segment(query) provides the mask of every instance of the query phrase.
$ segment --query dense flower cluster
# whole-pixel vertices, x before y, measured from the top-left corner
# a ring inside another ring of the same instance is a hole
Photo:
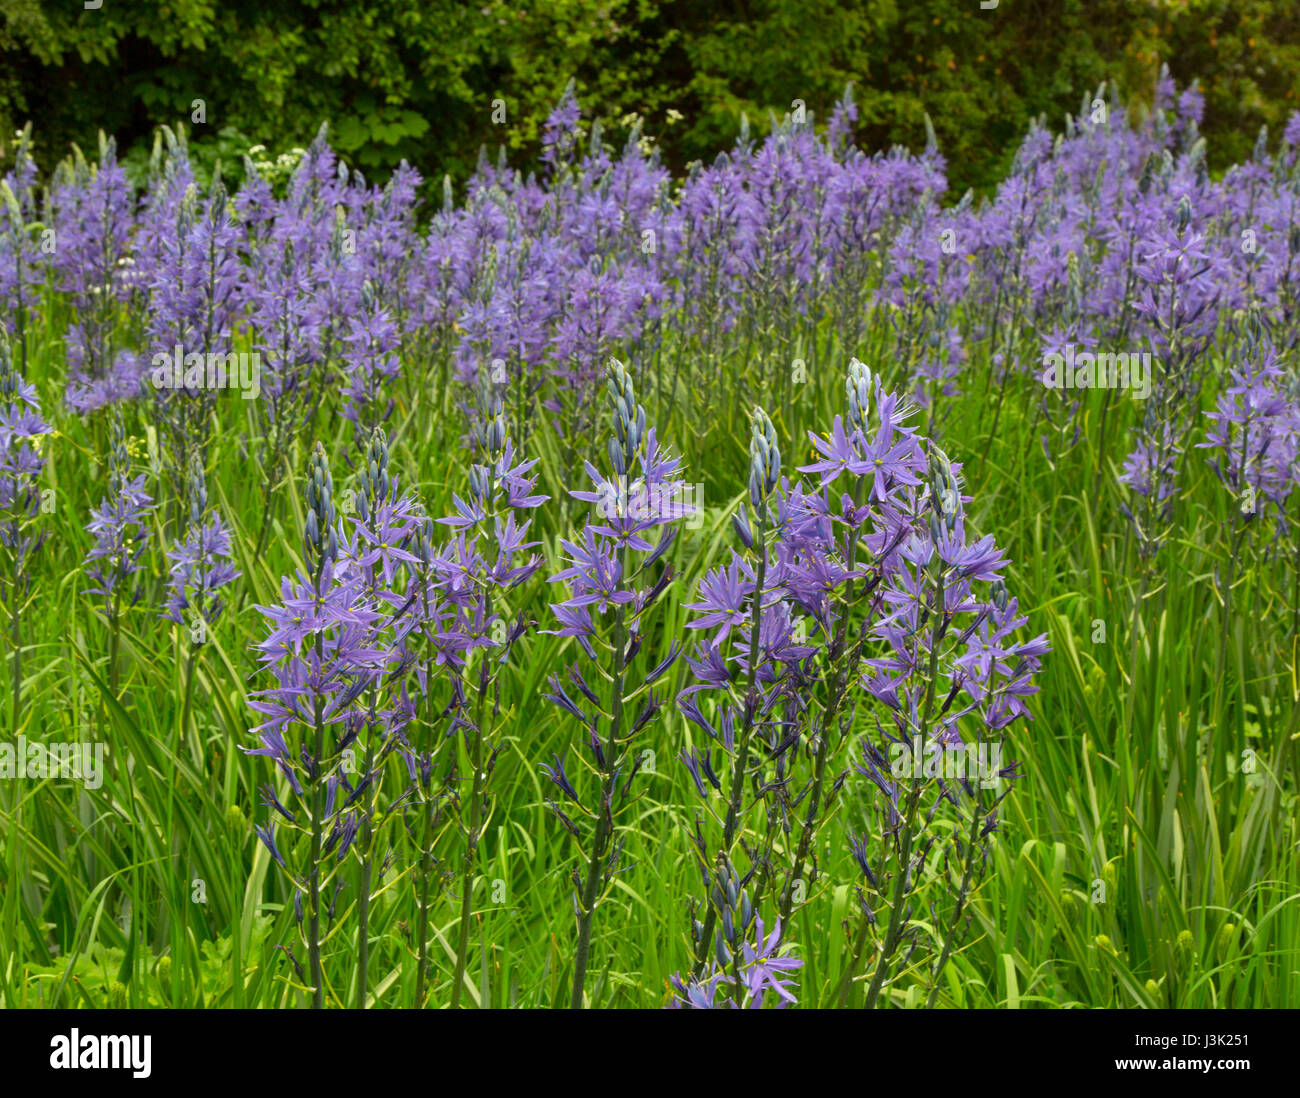
[[[576,639],[591,666],[610,683],[607,696],[593,688],[577,663],[565,677],[550,675],[548,699],[579,722],[591,769],[600,780],[596,797],[585,799],[567,775],[563,757],[544,771],[565,799],[565,809],[551,801],[551,807],[567,831],[584,842],[585,869],[573,871],[574,901],[579,936],[570,1006],[581,1009],[592,919],[596,905],[618,868],[621,852],[617,819],[627,807],[632,783],[645,758],[632,744],[656,716],[664,701],[653,688],[674,664],[681,650],[674,644],[654,666],[635,672],[643,652],[649,614],[673,580],[667,565],[656,567],[676,536],[676,523],[694,510],[681,498],[684,482],[678,479],[681,462],[662,449],[637,397],[632,379],[622,363],[612,359],[607,367],[606,392],[611,428],[607,440],[608,471],[585,464],[593,489],[570,493],[595,509],[578,539],[560,541],[566,564],[549,578],[568,587],[569,598],[551,605],[559,629],[547,631]],[[569,814],[575,811],[594,825],[588,839]]]
[[[0,550],[4,553],[5,570],[0,576],[4,599],[15,598],[23,592],[30,557],[42,544],[45,535],[34,530],[40,512],[41,499],[38,481],[46,464],[41,449],[42,438],[53,430],[43,416],[35,387],[25,381],[14,363],[8,338],[0,333]]]
[[[182,625],[190,625],[197,641],[202,641],[207,625],[217,622],[225,605],[219,591],[239,577],[240,573],[229,561],[232,551],[230,535],[220,516],[211,512],[208,504],[205,473],[201,462],[195,454],[188,483],[189,520],[184,537],[166,554],[171,563],[168,581],[168,596],[163,613],[163,617]]]
[[[833,842],[858,866],[856,950],[837,994],[846,1001],[858,961],[875,958],[866,1000],[874,1006],[920,937],[911,896],[922,878],[955,880],[953,904],[932,910],[931,988],[938,987],[1018,767],[1001,755],[1036,690],[1047,638],[1029,635],[1005,554],[964,491],[964,469],[937,445],[956,397],[968,397],[993,441],[1009,398],[1032,410],[1028,437],[1055,463],[1095,430],[1098,478],[1115,475],[1140,562],[1152,570],[1203,455],[1234,505],[1232,555],[1259,526],[1294,536],[1300,414],[1294,357],[1300,320],[1300,118],[1216,180],[1207,169],[1198,90],[1177,91],[1164,73],[1150,117],[1138,124],[1100,90],[1056,137],[1036,124],[994,195],[951,202],[937,145],[867,155],[847,139],[858,109],[847,92],[824,131],[791,116],[675,180],[638,127],[620,148],[587,126],[570,87],[543,131],[540,169],[527,176],[485,156],[463,189],[426,213],[424,179],[406,164],[380,187],[336,157],[323,128],[287,178],[263,178],[251,161],[236,192],[196,170],[181,131],[163,131],[139,194],[105,138],[93,163],[76,153],[41,190],[26,131],[0,187],[0,594],[10,611],[15,721],[21,685],[21,614],[40,525],[47,424],[28,370],[33,320],[66,313],[63,403],[109,451],[107,491],[89,514],[85,590],[110,626],[109,688],[115,693],[121,614],[140,598],[200,644],[239,590],[231,529],[208,501],[206,468],[229,426],[222,390],[244,385],[239,453],[257,464],[262,506],[249,568],[270,544],[286,474],[307,455],[300,562],[262,614],[255,754],[275,765],[257,835],[288,878],[309,968],[298,975],[322,1004],[321,952],[347,864],[357,865],[357,1004],[366,1005],[369,903],[386,821],[401,821],[417,848],[416,999],[427,1002],[431,908],[444,888],[457,898],[451,1005],[465,989],[494,768],[511,739],[508,668],[541,632],[574,663],[536,674],[574,737],[541,767],[554,824],[574,839],[572,1007],[583,1007],[596,911],[614,888],[649,737],[673,701],[698,887],[689,904],[689,966],[670,981],[672,1006],[752,1007],[795,1003],[794,916],[827,890],[821,863]],[[656,613],[672,583],[675,539],[693,512],[681,460],[659,441],[690,401],[708,440],[746,394],[749,467],[730,488],[734,543],[685,596],[686,622]],[[468,426],[449,514],[430,511],[423,481],[394,472],[425,402],[468,420],[430,423],[428,436],[449,449]],[[891,381],[853,358],[834,406],[800,400],[792,386],[837,372],[856,347]],[[142,403],[157,491],[133,471],[125,418]],[[590,482],[549,507],[538,481],[582,469]],[[528,584],[557,592],[543,623],[528,617]],[[1123,389],[1144,400],[1136,416],[1116,411]],[[198,650],[190,648],[184,700],[188,716]],[[331,469],[356,471],[337,498]]]
[[[1293,332],[1300,278],[1300,206],[1295,121],[1272,155],[1263,136],[1252,159],[1212,179],[1198,129],[1204,101],[1194,85],[1180,95],[1165,74],[1148,124],[1132,125],[1119,101],[1097,92],[1057,137],[1033,127],[992,201],[944,204],[944,162],[932,140],[922,153],[863,154],[843,137],[857,107],[847,94],[824,132],[789,118],[761,142],[743,131],[735,147],[674,185],[652,144],[636,130],[618,150],[592,125],[584,138],[579,104],[568,90],[544,131],[542,173],[526,176],[484,157],[457,205],[449,183],[442,206],[421,230],[421,177],[405,165],[381,188],[339,162],[321,130],[279,196],[251,163],[238,194],[198,187],[182,132],[164,131],[144,196],[133,196],[108,139],[95,165],[74,158],[51,183],[54,248],[38,248],[35,168],[22,142],[0,206],[0,293],[11,329],[25,322],[47,265],[78,316],[69,331],[69,403],[84,412],[137,394],[157,353],[222,353],[245,330],[263,357],[264,415],[277,468],[288,436],[314,415],[327,384],[341,383],[360,444],[392,413],[394,383],[432,366],[475,384],[485,371],[523,407],[543,401],[570,437],[592,427],[593,393],[611,354],[663,388],[662,353],[669,324],[686,358],[670,374],[714,392],[727,371],[756,372],[767,386],[790,361],[830,362],[822,332],[829,326],[845,349],[884,329],[915,401],[935,414],[935,399],[970,388],[965,368],[972,345],[993,349],[998,415],[1009,378],[1039,378],[1042,357],[1056,352],[1151,355],[1159,377],[1122,470],[1142,536],[1155,545],[1193,443],[1189,400],[1205,385],[1206,350],[1214,333],[1252,301]],[[187,386],[154,394],[172,434],[170,460],[178,490],[210,420],[212,393]],[[123,313],[138,319],[145,346],[116,347],[113,322]]]
[[[126,580],[143,569],[142,557],[146,548],[146,520],[152,508],[152,499],[144,490],[146,475],[130,476],[131,468],[122,421],[119,414],[111,420],[109,491],[97,509],[93,509],[87,529],[96,539],[86,558],[87,574],[94,585],[84,593],[100,596],[106,601],[109,617],[118,612],[124,593],[130,606],[140,598],[141,591],[125,592],[121,589]]]
[[[1284,528],[1288,523],[1285,506],[1296,485],[1297,447],[1300,443],[1300,404],[1287,389],[1287,377],[1279,365],[1277,349],[1265,344],[1257,362],[1248,361],[1230,372],[1230,382],[1217,397],[1215,409],[1205,413],[1212,426],[1201,446],[1212,451],[1211,463],[1220,477],[1239,496],[1241,512],[1253,515],[1272,509]]]
[[[697,959],[726,967],[765,896],[778,885],[780,919],[789,919],[794,895],[815,856],[813,839],[846,777],[836,753],[849,737],[860,692],[891,716],[896,732],[862,745],[867,759],[882,759],[893,746],[929,755],[986,743],[1022,715],[1046,646],[1045,637],[1024,641],[1014,636],[1026,622],[999,577],[1006,562],[991,537],[968,539],[957,467],[906,423],[916,410],[887,391],[863,364],[853,361],[846,380],[847,420],[837,415],[827,435],[809,437],[818,459],[799,470],[819,478],[816,485],[778,481],[780,457],[769,422],[761,410],[755,414],[750,490],[752,513],[735,524],[745,551],[703,577],[691,627],[711,633],[688,660],[696,682],[678,697],[681,711],[708,739],[683,756],[693,784],[722,830],[714,857],[697,827],[696,842],[709,908],[693,925]],[[719,882],[736,881],[732,852],[740,836],[746,783],[767,803],[765,831],[749,844],[754,897],[742,918],[732,911]],[[886,769],[865,772],[888,800],[892,828],[900,825],[900,783]],[[979,806],[984,835],[996,825],[992,807]],[[714,765],[714,748],[721,748],[725,766]],[[940,797],[956,798],[941,778]]]

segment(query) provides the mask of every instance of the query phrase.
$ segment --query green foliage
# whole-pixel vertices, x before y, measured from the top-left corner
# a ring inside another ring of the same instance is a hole
[[[157,1008],[173,1005],[171,983],[172,958],[166,954],[160,957],[136,955],[128,961],[126,950],[95,941],[87,952],[46,964],[32,964],[28,970],[29,983],[26,990],[33,1000],[24,1005],[41,1007],[84,1006],[94,1009],[137,1007]],[[233,946],[230,934],[200,943],[197,966],[201,988],[194,991],[208,1005],[221,1005],[223,988],[228,997]],[[252,923],[251,943],[260,950],[273,924],[268,916],[256,916]],[[122,983],[122,976],[127,976],[129,984]]]
[[[618,131],[634,112],[648,119],[674,165],[712,156],[734,138],[743,111],[758,131],[797,100],[823,120],[850,80],[857,88],[860,136],[877,146],[922,143],[925,113],[932,118],[956,191],[994,183],[1031,118],[1045,112],[1053,122],[1105,79],[1118,82],[1126,96],[1149,96],[1162,58],[1182,85],[1199,77],[1207,98],[1206,132],[1221,164],[1245,156],[1261,122],[1277,128],[1300,103],[1300,14],[1291,0],[1006,0],[986,11],[974,0],[834,0],[813,10],[794,0],[740,0],[724,6],[677,0],[351,0],[310,0],[298,5],[270,5],[252,0],[106,0],[99,9],[0,0],[0,134],[34,118],[43,141],[39,154],[47,168],[75,141],[89,148],[98,128],[117,134],[124,146],[149,143],[154,125],[192,119],[194,99],[204,99],[206,122],[193,126],[196,151],[225,143],[221,161],[236,170],[251,133],[278,152],[308,143],[324,119],[330,121],[336,146],[367,174],[380,178],[406,158],[432,179],[466,176],[482,144],[507,146],[522,164],[534,152],[545,117],[572,75],[585,109]],[[493,100],[505,100],[505,124],[493,123]],[[669,110],[681,112],[682,125],[667,126]]]
[[[1184,529],[1161,555],[1146,598],[1118,546],[1126,491],[1114,480],[1113,456],[1083,444],[1054,460],[1043,455],[1038,382],[1013,376],[998,432],[987,435],[991,402],[974,391],[952,399],[942,416],[944,449],[966,464],[976,529],[997,533],[1025,613],[1052,641],[1031,723],[1015,726],[1008,749],[1024,776],[1004,802],[988,874],[971,898],[971,936],[950,964],[938,1002],[950,1007],[1278,1007],[1296,1004],[1300,927],[1295,745],[1300,719],[1289,618],[1287,559],[1266,551],[1242,573],[1235,616],[1223,623],[1210,576],[1226,566],[1233,499],[1203,462],[1189,465]],[[0,784],[0,1006],[286,1006],[304,1001],[287,944],[294,946],[292,893],[250,828],[271,816],[258,791],[270,767],[238,750],[254,742],[246,696],[266,681],[248,672],[265,626],[251,607],[275,603],[279,576],[295,569],[300,518],[277,519],[264,552],[256,549],[262,472],[246,447],[259,430],[248,401],[222,404],[208,485],[232,531],[245,608],[224,617],[198,670],[200,728],[182,737],[182,638],[156,615],[157,583],[122,635],[127,670],[119,704],[102,676],[106,625],[85,601],[86,514],[103,492],[96,424],[63,411],[57,398],[66,368],[56,320],[32,336],[32,377],[57,430],[43,475],[64,502],[50,516],[31,608],[27,739],[104,742],[107,779],[95,790],[61,779]],[[470,1001],[497,1007],[550,1005],[567,991],[570,847],[549,809],[539,763],[564,750],[573,732],[564,715],[541,699],[547,672],[575,658],[573,640],[536,633],[527,654],[502,670],[505,741],[493,779],[497,805],[482,842],[482,873],[475,886]],[[697,888],[689,779],[674,760],[696,733],[669,705],[649,744],[658,758],[627,834],[627,861],[595,933],[602,969],[590,986],[601,1006],[657,1007],[690,954],[682,898]],[[644,638],[658,659],[683,629],[700,575],[723,563],[747,472],[747,409],[755,400],[780,411],[777,427],[792,465],[802,460],[795,441],[842,409],[844,348],[826,331],[826,368],[810,370],[806,389],[784,403],[737,368],[711,401],[697,382],[673,394],[647,383],[648,418],[682,453],[710,508],[701,529],[684,531],[670,551],[678,577],[661,602],[662,633]],[[392,461],[436,514],[448,513],[462,482],[456,440],[464,425],[448,388],[396,386]],[[819,885],[791,925],[799,946],[801,1002],[822,1005],[837,986],[851,945],[844,931],[862,875],[842,842],[821,853]],[[399,823],[382,833],[394,856],[372,904],[374,1005],[413,1005],[416,837]],[[572,519],[561,501],[582,479],[554,433],[537,433],[540,485],[554,500],[534,520],[547,565],[518,598],[539,621]],[[326,974],[330,1002],[350,1002],[355,959],[353,889],[338,897]],[[460,904],[440,896],[433,911],[434,1006],[447,1003]],[[1234,715],[1259,757],[1254,773],[1215,773],[1216,763],[1234,753]],[[900,382],[892,336],[884,331],[854,348]],[[913,1006],[925,1002],[927,967],[901,971],[891,1002]],[[1096,439],[1104,392],[1091,390],[1066,425]],[[143,472],[148,409],[127,410],[130,446]],[[1214,640],[1227,637],[1222,710],[1215,711]],[[916,909],[945,896],[945,874],[927,869]],[[1140,421],[1140,401],[1112,407],[1119,433]],[[689,681],[680,662],[662,682],[670,698]],[[970,376],[990,375],[990,351],[976,347]],[[663,362],[693,365],[685,347],[670,341]],[[1176,766],[1169,753],[1181,741],[1191,745],[1192,765]],[[343,469],[347,440],[336,432],[333,467]],[[848,804],[861,798],[861,775],[850,777]],[[308,448],[302,439],[289,464],[303,469]],[[391,774],[384,796],[402,794]]]

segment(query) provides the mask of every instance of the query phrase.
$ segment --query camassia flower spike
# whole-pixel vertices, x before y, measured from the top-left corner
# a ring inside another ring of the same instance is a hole
[[[611,426],[606,445],[612,476],[586,465],[594,490],[572,492],[573,497],[595,505],[597,513],[587,521],[580,538],[560,541],[568,564],[550,578],[569,587],[569,598],[553,606],[560,636],[575,636],[588,662],[601,667],[594,688],[575,663],[565,677],[551,675],[549,699],[579,721],[596,790],[593,799],[574,798],[575,782],[559,760],[547,773],[565,798],[567,810],[551,805],[566,830],[584,844],[581,869],[574,872],[577,941],[570,1006],[582,1008],[593,915],[620,863],[619,816],[627,809],[632,782],[643,758],[633,747],[633,739],[644,732],[662,704],[653,688],[679,654],[674,645],[634,684],[633,676],[643,654],[647,614],[671,582],[671,570],[662,564],[657,578],[651,573],[673,541],[674,524],[693,510],[680,497],[684,484],[675,479],[681,463],[660,450],[653,427],[649,429],[630,374],[616,359],[607,366],[606,389]],[[657,544],[646,536],[661,527]],[[568,814],[576,811],[586,830]],[[608,692],[598,689],[607,680]]]

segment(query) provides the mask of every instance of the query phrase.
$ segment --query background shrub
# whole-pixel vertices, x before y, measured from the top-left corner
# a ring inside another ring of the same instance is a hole
[[[955,194],[996,181],[1030,118],[1045,111],[1054,124],[1104,79],[1118,80],[1126,98],[1149,96],[1162,59],[1181,83],[1200,78],[1207,98],[1205,131],[1220,165],[1244,157],[1261,122],[1277,127],[1300,101],[1300,14],[1290,0],[1006,0],[984,11],[976,0],[834,0],[811,9],[797,0],[740,0],[718,5],[669,0],[313,0],[287,6],[252,0],[107,0],[91,11],[75,1],[0,0],[0,124],[5,135],[32,118],[46,169],[66,153],[69,141],[92,148],[97,129],[117,134],[131,163],[141,161],[155,125],[190,119],[195,99],[204,99],[206,122],[193,127],[197,160],[238,166],[239,154],[256,142],[278,151],[307,144],[323,120],[330,120],[334,146],[377,180],[406,158],[430,177],[466,177],[482,144],[504,143],[521,165],[535,150],[541,123],[571,76],[583,105],[615,129],[628,127],[634,111],[652,120],[672,166],[711,156],[734,137],[742,111],[758,133],[797,99],[822,118],[850,80],[858,87],[860,140],[877,145],[921,143],[928,111],[949,164]],[[495,98],[507,101],[507,126],[492,124]],[[683,116],[676,126],[666,125],[669,110]]]

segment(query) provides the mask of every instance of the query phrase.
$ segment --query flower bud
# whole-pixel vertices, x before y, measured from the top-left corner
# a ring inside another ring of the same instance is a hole
[[[851,427],[866,435],[873,379],[870,369],[858,359],[853,358],[850,363],[845,385],[848,402],[848,416]]]
[[[626,476],[633,465],[645,434],[646,418],[644,410],[636,401],[633,383],[624,366],[617,359],[611,359],[607,367],[607,390],[609,397],[613,435],[609,440],[611,460],[617,473]],[[621,459],[615,456],[615,447],[621,452]]]
[[[305,489],[306,515],[304,525],[304,550],[309,569],[316,574],[322,570],[326,561],[337,559],[337,538],[333,528],[336,516],[332,500],[333,484],[323,446],[318,441],[313,451]]]
[[[751,419],[750,474],[749,478],[750,500],[756,511],[762,512],[768,499],[779,482],[781,461],[779,447],[774,427],[766,412],[760,407],[755,407]]]
[[[732,517],[733,528],[741,542],[748,549],[754,549],[754,537],[750,525],[747,512],[743,505]]]
[[[469,479],[472,494],[481,501],[487,502],[491,492],[491,473],[487,467],[480,465],[471,466]]]
[[[1219,961],[1224,962],[1233,944],[1237,930],[1235,924],[1228,922],[1221,927],[1216,939],[1216,954]]]

